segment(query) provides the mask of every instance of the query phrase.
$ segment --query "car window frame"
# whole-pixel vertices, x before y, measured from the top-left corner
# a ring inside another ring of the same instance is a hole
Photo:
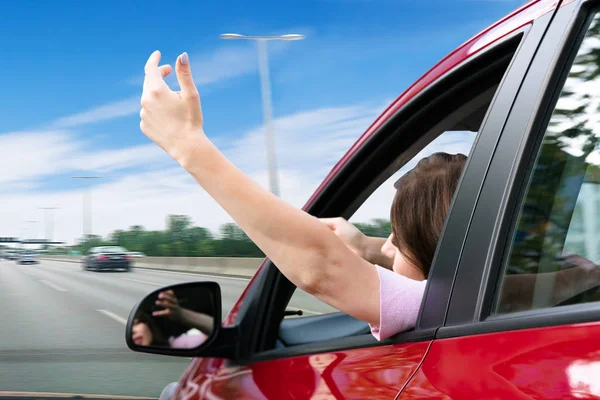
[[[503,271],[510,249],[511,242],[527,187],[541,143],[572,64],[585,34],[591,17],[598,9],[600,3],[596,0],[580,0],[560,5],[555,14],[516,99],[491,166],[476,214],[468,234],[454,290],[445,326],[439,329],[436,338],[446,338],[477,334],[594,321],[600,317],[600,302],[579,304],[515,312],[498,315],[491,314],[498,286],[504,276]]]
[[[270,336],[282,320],[271,317],[282,315],[291,294],[288,289],[293,286],[267,259],[267,264],[259,273],[249,290],[247,296],[241,306],[234,324],[237,328],[241,339],[238,362],[245,363],[304,354],[311,354],[337,350],[395,344],[433,339],[438,328],[442,326],[449,299],[457,264],[450,266],[450,270],[433,282],[439,282],[444,279],[446,302],[441,302],[438,296],[428,296],[421,309],[421,313],[429,306],[440,310],[436,313],[431,313],[437,317],[438,325],[431,327],[418,326],[414,331],[401,333],[389,339],[377,343],[371,335],[364,335],[332,341],[314,343],[275,350],[273,345],[261,347],[260,339],[270,334],[265,332],[271,329]],[[485,132],[496,128],[488,128],[486,121],[493,118],[497,121],[503,121],[507,118],[509,110],[502,106],[504,101],[496,102],[499,96],[512,98],[516,89],[521,83],[518,77],[516,83],[505,85],[505,80],[512,70],[520,71],[529,65],[542,37],[534,31],[529,32],[534,24],[527,24],[488,47],[452,69],[405,105],[376,132],[370,138],[344,168],[356,172],[355,164],[365,157],[363,153],[367,153],[391,131],[405,128],[416,107],[422,107],[424,102],[434,100],[441,90],[447,89],[448,85],[456,86],[451,82],[469,70],[469,67],[488,59],[508,45],[512,56],[496,90],[470,154],[470,159],[480,136],[494,134]],[[337,194],[339,182],[353,175],[351,171],[342,170],[307,211],[313,215],[332,216],[333,211],[331,205],[333,192]],[[461,188],[462,197],[452,208],[465,210],[459,206],[464,201],[474,205],[478,191],[477,187]],[[425,144],[422,139],[428,134],[417,135],[404,150],[412,157],[435,137],[429,138]],[[365,195],[360,202],[355,201],[336,214],[348,217],[369,195]],[[370,183],[370,195],[385,179]],[[457,250],[446,246],[443,253],[447,254]],[[443,234],[438,249],[439,254],[444,242],[444,236],[452,236]],[[465,170],[481,167],[467,164]],[[440,267],[433,266],[432,271],[442,272]],[[467,79],[464,77],[457,82],[462,83]],[[458,262],[458,254],[452,257]],[[466,233],[467,226],[462,226]],[[396,157],[403,152],[399,150]],[[280,304],[276,300],[284,300]]]

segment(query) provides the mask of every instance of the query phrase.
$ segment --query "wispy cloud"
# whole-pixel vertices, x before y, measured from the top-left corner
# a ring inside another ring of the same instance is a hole
[[[232,221],[215,201],[210,198],[184,170],[174,164],[164,152],[153,144],[134,146],[115,150],[97,150],[66,131],[0,134],[0,159],[8,161],[13,168],[0,171],[0,185],[11,190],[2,192],[2,205],[0,212],[0,235],[17,235],[25,219],[36,219],[36,208],[45,203],[61,208],[56,217],[56,237],[71,242],[81,235],[81,193],[77,188],[38,191],[32,184],[74,171],[101,171],[110,177],[93,187],[94,233],[105,235],[116,229],[123,229],[135,224],[141,224],[150,229],[163,229],[165,216],[169,214],[186,214],[191,216],[196,224],[217,231],[220,224]],[[281,117],[275,120],[281,190],[283,199],[300,208],[332,167],[370,124],[388,102],[375,103],[313,109]],[[231,160],[263,187],[268,187],[268,175],[265,161],[263,127],[259,126],[249,130],[237,139],[226,143],[221,141],[218,145]],[[394,192],[392,182],[381,186],[358,211],[354,219],[358,221],[389,217],[389,208]],[[421,153],[416,159],[435,151],[468,152],[475,134],[451,132],[442,136]],[[414,165],[415,160],[407,165],[398,175]]]
[[[275,119],[273,123],[276,137],[276,147],[279,167],[285,170],[302,171],[311,175],[314,180],[318,183],[380,113],[384,108],[385,102],[376,104],[366,104],[335,107],[328,107],[304,111]],[[249,172],[255,172],[266,169],[264,127],[260,126],[250,130],[237,141],[223,147],[224,152],[241,168]]]
[[[245,43],[233,43],[222,46],[209,53],[200,53],[190,54],[192,70],[195,82],[199,86],[205,86],[251,73],[256,71],[258,67],[257,51],[253,43],[247,42]],[[129,83],[133,85],[141,85],[143,82],[143,74],[129,79]],[[172,87],[176,87],[177,83],[175,73],[173,73],[166,78],[166,82]],[[162,60],[163,65],[168,63],[174,65],[170,60]],[[274,50],[276,53],[281,46],[278,46]]]
[[[245,43],[245,45],[232,45],[220,48],[211,54],[192,57],[191,62],[195,82],[199,85],[205,85],[228,79],[256,71],[258,62],[257,57],[257,51],[253,43]]]
[[[206,87],[218,83],[249,74],[254,73],[258,70],[258,57],[256,45],[253,41],[239,41],[235,42],[225,42],[219,47],[208,53],[194,53],[190,54],[191,65],[195,83],[199,86],[203,87],[202,91],[205,93]],[[290,45],[286,42],[272,42],[269,46],[269,57],[274,58],[287,49]],[[131,85],[141,85],[143,82],[143,75],[139,75],[128,80]],[[176,75],[173,73],[166,78],[166,82],[172,87],[177,87]],[[163,64],[169,63],[173,65],[172,61],[166,60],[162,60]],[[300,32],[310,32],[310,30],[304,29]]]
[[[52,123],[52,126],[59,128],[70,128],[126,116],[135,114],[140,111],[140,97],[136,96],[95,107],[85,111],[59,118]]]
[[[163,151],[152,143],[119,149],[109,149],[97,150],[92,144],[80,139],[69,131],[58,131],[17,132],[0,134],[0,158],[7,167],[0,169],[0,191],[5,192],[9,185],[12,191],[17,187],[36,187],[43,179],[55,175],[78,171],[112,172],[134,167],[143,168],[154,167],[170,161]]]

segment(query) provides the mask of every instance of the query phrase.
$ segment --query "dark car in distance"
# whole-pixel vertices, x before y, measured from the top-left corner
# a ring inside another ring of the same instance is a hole
[[[105,270],[121,270],[130,271],[132,257],[130,256],[125,248],[117,246],[104,246],[100,247],[95,247],[89,250],[87,254],[83,257],[82,264],[82,270],[88,270],[100,271]]]
[[[37,264],[39,263],[36,252],[31,250],[24,250],[18,253],[15,253],[16,257],[16,262],[21,265],[26,264]]]

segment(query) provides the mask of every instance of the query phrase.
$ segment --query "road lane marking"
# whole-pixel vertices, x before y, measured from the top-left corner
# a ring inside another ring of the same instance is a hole
[[[127,319],[124,318],[110,311],[102,309],[98,309],[97,311],[112,319],[117,322],[122,324],[125,325],[127,324]]]
[[[20,266],[18,269],[25,274],[32,276],[36,276],[37,274],[34,272],[30,270]]]
[[[206,274],[190,272],[186,272],[174,270],[149,268],[141,266],[139,267],[133,265],[133,270],[138,270],[149,271],[174,275],[175,274],[193,276],[210,277],[208,278],[220,279],[235,280],[248,282],[254,277],[238,277],[240,276],[231,277],[223,274],[223,275],[217,273],[213,274]],[[80,261],[73,261],[53,260],[49,260],[54,262],[71,263],[80,263]],[[77,269],[80,268],[76,266],[72,269]]]
[[[157,283],[140,280],[129,278],[124,278],[122,279],[126,280],[139,283],[151,285],[159,287],[167,286],[169,285],[159,284]]]
[[[40,280],[38,281],[53,289],[60,292],[66,292],[67,290],[56,284],[47,280]]]

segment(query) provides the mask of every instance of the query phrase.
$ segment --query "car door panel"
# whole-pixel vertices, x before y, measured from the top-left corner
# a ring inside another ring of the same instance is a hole
[[[600,346],[597,339],[600,335],[600,322],[494,333],[437,340],[434,341],[423,364],[401,395],[399,399],[472,399],[481,398],[506,399],[576,399],[600,397]]]
[[[300,318],[289,319],[282,321],[280,328],[279,338],[284,345],[288,346],[292,346],[348,337],[370,334],[370,329],[367,323],[342,313],[333,313],[323,315]]]
[[[390,345],[300,356],[258,362],[245,366],[232,366],[222,365],[207,384],[203,399],[262,399],[266,400],[285,399],[395,399],[405,384],[415,372],[426,354],[431,341],[425,341],[398,345]],[[198,383],[187,381],[186,386],[195,385],[199,387]]]
[[[548,271],[540,268],[541,260],[527,265],[533,269],[507,272],[519,221],[523,216],[520,197],[541,180],[528,177],[532,171],[554,173],[548,166],[552,160],[557,165],[564,158],[559,151],[544,153],[542,168],[538,169],[538,146],[551,146],[554,141],[544,142],[548,131],[558,136],[568,130],[577,139],[575,130],[564,128],[551,130],[556,103],[565,75],[570,69],[569,61],[579,47],[580,35],[587,31],[586,24],[597,2],[579,1],[563,5],[556,13],[525,80],[506,124],[486,178],[463,250],[447,316],[445,327],[440,328],[425,360],[399,398],[462,399],[483,398],[506,399],[567,399],[600,398],[600,346],[598,339],[600,332],[600,305],[596,303],[564,305],[554,308],[547,306],[516,312],[492,311],[503,295],[499,283],[505,276],[534,275]],[[544,188],[554,185],[562,188],[560,200],[553,209],[568,209],[565,193],[582,184],[571,179],[568,185],[560,186],[547,179]],[[532,194],[536,206],[543,204],[545,198],[533,189]],[[548,254],[557,259],[562,253],[562,248],[555,247]],[[516,302],[527,299],[528,291],[522,290]],[[536,216],[525,220],[533,226],[541,220]],[[544,194],[554,199],[556,194],[547,190]],[[558,236],[545,225],[540,225],[548,232]],[[579,69],[573,69],[573,76],[579,76]],[[597,37],[585,44],[597,43]]]

